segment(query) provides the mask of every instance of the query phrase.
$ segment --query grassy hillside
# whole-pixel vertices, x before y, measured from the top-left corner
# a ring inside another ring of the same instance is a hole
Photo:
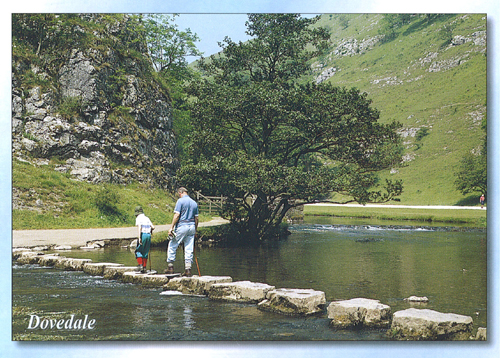
[[[169,192],[159,189],[149,188],[145,185],[135,184],[125,186],[112,184],[104,185],[96,185],[71,179],[68,174],[59,173],[53,169],[55,163],[50,163],[43,165],[35,165],[13,160],[13,230],[107,227],[135,226],[134,208],[138,205],[142,206],[146,215],[157,225],[171,224],[173,214],[173,209],[177,199]],[[212,218],[202,214],[199,220],[206,221]]]
[[[331,51],[312,64],[313,71],[309,80],[316,78],[323,70],[334,68],[336,73],[326,80],[336,86],[355,87],[367,93],[373,101],[373,106],[381,111],[381,122],[396,120],[402,123],[405,148],[405,162],[403,167],[394,169],[382,176],[404,180],[404,192],[401,198],[401,204],[427,205],[434,204],[451,205],[477,203],[478,199],[475,195],[467,199],[455,189],[454,182],[460,159],[469,151],[479,151],[484,133],[481,129],[481,122],[486,115],[486,47],[485,42],[486,18],[483,14],[445,15],[430,19],[423,15],[412,16],[409,23],[395,29],[395,38],[389,41],[380,40],[384,24],[384,15],[380,14],[323,15],[318,25],[330,28],[332,46]]]

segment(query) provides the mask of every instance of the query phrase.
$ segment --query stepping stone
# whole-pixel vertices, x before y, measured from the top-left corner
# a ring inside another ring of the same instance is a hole
[[[103,275],[105,279],[121,279],[124,273],[127,272],[137,272],[137,267],[135,266],[106,266],[103,271]]]
[[[452,313],[442,313],[427,309],[419,309],[412,308],[394,313],[391,328],[388,334],[393,338],[400,340],[468,340],[471,335],[473,321],[471,317]]]
[[[17,262],[21,264],[37,264],[39,260],[39,259],[43,254],[39,252],[27,251],[23,252],[22,251],[17,259]]]
[[[387,305],[382,304],[377,300],[362,298],[353,298],[355,299],[331,302],[327,309],[328,317],[331,320],[330,325],[333,327],[342,329],[359,327],[380,328],[385,328],[390,326],[391,316],[391,308]]]
[[[176,277],[171,279],[163,288],[165,290],[170,290],[179,291],[185,294],[203,295],[207,295],[211,285],[218,283],[225,283],[232,282],[232,278],[228,276],[195,276],[189,277]]]
[[[117,267],[124,266],[123,264],[111,263],[85,263],[83,266],[83,271],[88,274],[99,276],[103,276],[105,267]]]
[[[208,296],[210,299],[217,300],[238,302],[251,303],[257,303],[263,301],[269,291],[275,290],[275,286],[271,286],[263,283],[255,283],[248,281],[238,281],[240,282],[220,283],[216,283],[211,285],[208,292]]]
[[[406,301],[410,303],[428,303],[429,301],[430,300],[426,297],[410,296],[410,297],[403,299]]]
[[[143,277],[139,279],[144,287],[162,287],[167,283],[168,283],[170,279],[167,275],[163,274],[155,274],[156,271],[152,271],[154,272],[147,274],[141,276]]]
[[[69,258],[65,258],[65,259],[58,261],[55,266],[57,268],[66,270],[71,271],[83,271],[83,265],[87,263],[91,263],[93,261],[90,259],[85,259]]]
[[[50,254],[46,255],[43,255],[38,257],[38,264],[42,266],[54,266],[60,261],[65,259],[65,257],[61,256],[58,255],[60,254]]]
[[[258,304],[258,309],[289,315],[311,315],[322,311],[323,307],[326,303],[325,293],[321,291],[317,291],[310,289],[289,289],[283,288],[268,292],[266,300],[263,301]]]
[[[479,327],[476,335],[475,339],[481,341],[486,341],[487,339],[487,329],[483,327]]]

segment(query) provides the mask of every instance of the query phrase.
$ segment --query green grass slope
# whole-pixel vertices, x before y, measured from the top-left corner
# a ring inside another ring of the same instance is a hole
[[[163,190],[149,188],[145,185],[133,184],[128,186],[111,184],[105,185],[99,185],[76,181],[70,178],[68,174],[60,173],[54,170],[54,164],[51,162],[45,165],[35,165],[13,160],[13,216],[12,225],[14,230],[39,229],[86,228],[135,226],[134,208],[138,205],[142,206],[146,215],[157,225],[170,224],[173,216],[173,209],[175,205],[175,199],[172,194]]]
[[[401,204],[425,205],[438,204],[448,205],[477,204],[479,195],[466,198],[454,188],[455,175],[462,157],[470,150],[478,154],[484,135],[480,123],[486,115],[486,16],[482,14],[443,15],[431,19],[424,15],[412,16],[409,23],[395,29],[395,38],[389,41],[380,40],[383,32],[384,14],[325,14],[317,24],[330,29],[332,46],[330,51],[313,63],[311,76],[306,80],[314,80],[323,71],[330,69],[331,76],[326,81],[341,87],[355,87],[368,94],[373,101],[372,105],[380,111],[380,121],[385,122],[395,120],[402,123],[405,149],[403,166],[387,172],[381,176],[404,180],[404,192],[401,197]]]

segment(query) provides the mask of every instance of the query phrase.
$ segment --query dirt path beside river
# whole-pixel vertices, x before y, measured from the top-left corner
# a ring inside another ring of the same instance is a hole
[[[94,241],[108,239],[124,239],[136,237],[137,233],[136,227],[125,227],[121,228],[106,228],[84,229],[68,229],[46,230],[14,230],[12,233],[12,248],[58,245],[66,245],[74,247],[78,247],[85,246],[88,241]],[[483,209],[479,206],[416,206],[394,205],[385,205],[367,204],[365,207],[404,208],[429,209],[486,210],[486,207]],[[227,223],[227,221],[221,218],[213,218],[211,221],[199,223],[199,227],[210,226],[215,226]],[[320,206],[341,206],[364,207],[357,204],[338,204],[319,203],[307,205]],[[157,225],[155,232],[165,231],[170,229],[170,225]]]
[[[12,230],[12,248],[58,245],[65,245],[73,247],[78,247],[85,246],[88,241],[92,241],[108,239],[122,239],[133,238],[137,236],[137,227],[123,227],[121,228],[102,228],[80,229],[67,229],[45,230]],[[210,221],[206,222],[202,222],[198,225],[201,227],[221,225],[228,222],[221,218],[214,218]],[[155,232],[165,231],[170,229],[170,225],[156,225]]]

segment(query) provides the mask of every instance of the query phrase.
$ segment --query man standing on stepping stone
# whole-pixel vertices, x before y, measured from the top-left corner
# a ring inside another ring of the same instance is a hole
[[[191,277],[191,266],[193,258],[194,240],[198,224],[198,216],[199,212],[197,203],[189,197],[187,190],[183,187],[180,187],[177,192],[180,198],[178,200],[174,209],[174,216],[172,222],[171,228],[168,236],[173,237],[169,242],[167,253],[167,263],[168,267],[165,271],[166,274],[174,274],[174,268],[173,264],[175,260],[177,247],[182,241],[184,244],[184,251],[185,271],[183,276]]]

